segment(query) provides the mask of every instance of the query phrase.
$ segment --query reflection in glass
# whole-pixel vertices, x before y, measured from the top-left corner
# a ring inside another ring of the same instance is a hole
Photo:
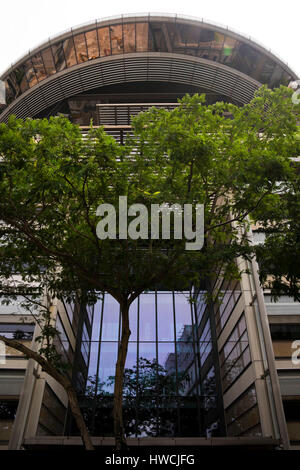
[[[117,25],[113,26],[110,26],[110,30],[111,46],[112,50],[111,53],[114,54],[119,54],[123,52],[123,40],[122,29],[122,25]]]
[[[99,57],[99,49],[98,44],[97,31],[96,30],[92,30],[85,33],[86,41],[88,52],[88,59],[90,60]]]
[[[50,47],[46,48],[48,49],[43,50],[41,54],[46,73],[47,75],[51,75],[56,73],[55,65],[54,62],[52,54],[52,51]]]
[[[127,53],[134,52],[135,50],[135,24],[125,24],[123,25],[124,43],[124,52]]]
[[[37,78],[39,82],[47,78],[47,73],[46,73],[42,57],[40,53],[38,53],[32,57],[32,62]]]
[[[51,46],[54,59],[55,67],[57,72],[58,72],[66,68],[65,55],[64,57],[63,42],[61,41]]]
[[[188,293],[182,294],[175,293],[174,297],[175,299],[175,315],[176,337],[177,341],[184,341],[188,340],[192,341],[192,325],[191,304],[189,301],[190,297]]]
[[[30,58],[28,61],[26,61],[24,65],[25,69],[26,76],[28,84],[30,88],[37,84],[37,78]]]
[[[165,370],[167,375],[171,376],[175,379],[176,371],[176,367],[175,346],[173,342],[171,343],[158,343],[158,364],[160,364]],[[175,390],[172,392],[175,393]]]
[[[148,33],[149,27],[148,23],[137,23],[136,26],[136,52],[140,52],[147,51],[148,49]]]
[[[74,42],[72,36],[71,38],[64,41],[64,47],[63,45],[65,57],[66,59],[67,67],[71,67],[77,64],[77,60],[75,50]]]
[[[136,369],[137,361],[137,343],[135,342],[133,342],[128,344],[128,349],[125,366],[125,369],[132,369],[135,367]]]
[[[173,297],[172,293],[162,293],[157,296],[157,310],[158,332],[158,341],[169,341],[174,340],[174,322],[173,301]]]
[[[129,340],[130,341],[137,341],[137,326],[138,306],[138,299],[135,299],[133,303],[131,304],[129,312],[129,321],[131,334]]]
[[[141,342],[139,344],[139,358],[143,358],[151,362],[156,361],[156,343],[152,342],[153,343],[149,342],[145,343]]]
[[[74,37],[74,41],[77,59],[78,61],[79,64],[88,60],[87,50],[84,32],[75,36]]]
[[[156,340],[156,332],[155,309],[155,293],[150,293],[148,294],[142,294],[139,300],[140,304],[139,309],[139,341],[152,341]]]
[[[91,337],[92,341],[99,341],[100,333],[100,329],[102,310],[102,301],[103,300],[99,299],[94,306],[94,313],[92,327],[92,335]]]
[[[120,316],[119,313],[120,307],[119,309],[119,304],[113,297],[108,294],[105,294],[104,299],[103,323],[102,326],[102,334],[101,338],[103,342],[109,340],[111,341],[116,340],[117,342],[119,335],[119,320]]]
[[[112,393],[114,388],[114,382],[113,378],[115,375],[115,367],[117,358],[118,342],[102,342],[101,345],[100,352],[99,375],[99,381],[98,388],[106,392]]]
[[[98,31],[98,37],[100,48],[100,56],[106,56],[111,55],[111,48],[110,41],[109,28],[107,27],[103,27],[105,28],[99,28]]]

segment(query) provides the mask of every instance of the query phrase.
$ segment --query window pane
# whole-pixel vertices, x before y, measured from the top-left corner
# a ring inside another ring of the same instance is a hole
[[[76,57],[74,43],[73,38],[70,38],[64,41],[64,52],[67,64],[67,67],[71,67],[77,64],[77,59]]]
[[[115,366],[117,358],[118,342],[101,342],[100,356],[99,377],[99,381],[102,385],[101,389],[108,392],[113,392],[114,388],[114,380],[109,377],[115,377]]]
[[[156,343],[152,342],[153,343],[146,343],[140,342],[139,345],[139,367],[141,367],[147,363],[148,360],[151,363],[156,360]]]
[[[148,23],[137,23],[136,26],[136,51],[138,52],[147,51],[148,49]]]
[[[105,28],[99,28],[98,31],[98,36],[100,48],[100,56],[106,56],[111,55],[110,37],[109,32],[109,28],[107,27],[103,27]]]
[[[156,333],[155,310],[155,293],[143,294],[140,296],[139,319],[139,341],[155,341],[156,337]]]
[[[137,317],[138,303],[138,299],[137,299],[131,304],[129,312],[129,322],[131,334],[129,340],[130,341],[137,341]]]
[[[99,340],[100,332],[101,312],[102,308],[102,300],[98,300],[94,306],[94,314],[92,328],[92,341],[97,341]]]
[[[99,57],[98,40],[97,36],[97,32],[96,30],[92,30],[85,33],[87,46],[88,50],[88,59],[94,59],[98,57]]]
[[[133,370],[136,370],[137,360],[137,343],[135,342],[133,343],[129,343],[128,348],[127,356],[126,358],[125,369],[131,369],[136,368]]]
[[[32,60],[33,66],[35,70],[36,75],[39,82],[45,79],[47,76],[41,54],[39,53],[38,53],[32,57]]]
[[[93,341],[91,342],[90,359],[88,372],[89,384],[95,383],[97,371],[98,355],[99,346],[99,342]]]
[[[75,36],[74,35],[74,40],[76,51],[78,63],[80,63],[84,62],[88,60],[87,50],[86,46],[85,37],[83,33]]]
[[[190,294],[189,293],[185,294],[175,294],[175,311],[176,337],[177,341],[192,341],[192,324],[191,309],[191,305],[189,299]]]
[[[112,50],[112,54],[118,54],[123,53],[123,44],[122,29],[122,25],[118,25],[114,26],[110,26],[111,44]]]
[[[158,343],[158,368],[159,383],[164,386],[164,394],[168,395],[172,394],[176,394],[176,372],[175,351],[175,347],[174,343]],[[168,380],[165,378],[168,377]]]
[[[158,341],[167,341],[174,340],[174,327],[173,304],[173,294],[164,294],[158,293],[157,297],[158,333]]]
[[[124,43],[124,52],[134,52],[135,50],[135,24],[125,24],[123,25]]]
[[[55,65],[53,59],[51,48],[50,47],[41,52],[43,60],[43,61],[46,72],[47,75],[51,75],[56,73]]]
[[[59,42],[53,45],[52,44],[52,49],[55,65],[56,70],[57,72],[62,70],[66,68],[65,58],[64,53],[63,46],[63,42]]]
[[[25,71],[28,83],[30,88],[37,84],[38,83],[37,80],[34,69],[30,58],[29,60],[25,62]]]
[[[103,323],[102,326],[102,340],[118,340],[119,330],[119,303],[111,296],[109,294],[105,294],[104,301]]]

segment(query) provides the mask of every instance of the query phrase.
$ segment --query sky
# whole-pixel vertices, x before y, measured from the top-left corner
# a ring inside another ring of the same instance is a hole
[[[157,0],[145,1],[129,0],[123,1],[117,0],[104,2],[92,0],[6,0],[1,2],[0,15],[0,75],[21,57],[49,38],[78,25],[106,17],[129,13],[144,13],[153,12],[174,13],[202,18],[227,26],[261,43],[282,59],[300,76],[300,0],[279,1],[269,0],[208,0],[204,1],[180,0]]]

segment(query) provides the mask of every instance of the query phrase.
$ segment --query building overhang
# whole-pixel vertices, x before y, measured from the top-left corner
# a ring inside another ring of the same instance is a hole
[[[241,72],[219,63],[200,58],[167,53],[142,53],[125,54],[121,56],[111,56],[83,63],[55,74],[25,92],[5,109],[0,116],[0,121],[7,122],[9,115],[15,114],[18,118],[33,117],[44,110],[67,98],[105,86],[133,82],[157,82],[180,83],[193,86],[223,95],[236,102],[243,104],[251,100],[255,91],[260,87],[261,83]]]

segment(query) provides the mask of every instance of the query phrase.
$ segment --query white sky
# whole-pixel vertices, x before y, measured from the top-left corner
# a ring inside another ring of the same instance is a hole
[[[283,59],[300,76],[300,0],[279,1],[273,0],[193,0],[157,0],[145,1],[129,0],[123,1],[113,0],[102,2],[98,0],[2,0],[0,8],[0,73],[31,49],[45,40],[58,34],[62,31],[83,23],[110,16],[128,13],[157,12],[175,13],[203,18],[236,29],[246,36],[250,36],[257,40]]]

